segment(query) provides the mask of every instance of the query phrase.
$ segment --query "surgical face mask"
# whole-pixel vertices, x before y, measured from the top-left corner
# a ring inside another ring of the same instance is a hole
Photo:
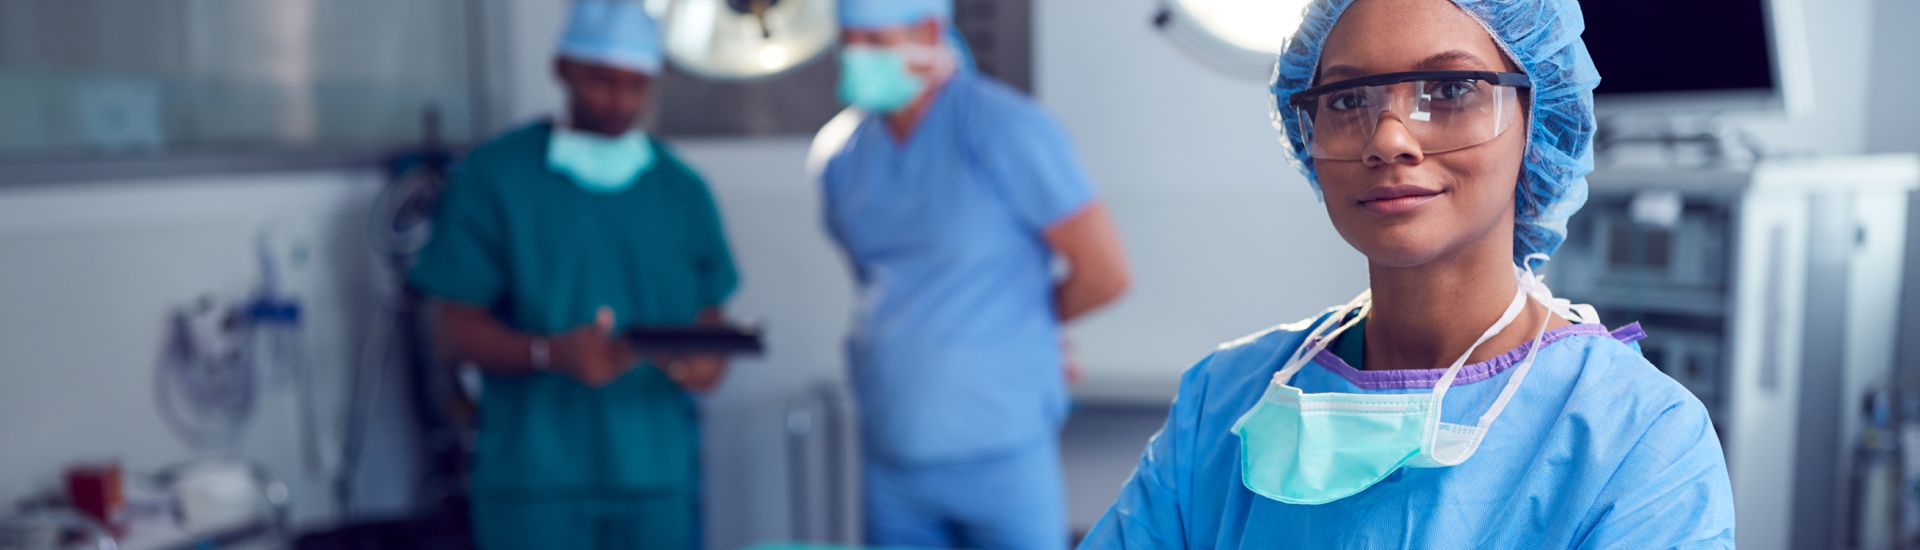
[[[852,45],[845,47],[841,55],[842,67],[839,95],[843,102],[855,108],[877,113],[893,113],[912,103],[927,87],[926,80],[913,74],[909,67],[911,63],[936,64],[940,54],[939,47],[911,44],[891,47]]]
[[[1341,161],[1362,160],[1386,113],[1390,113],[1425,154],[1437,154],[1469,148],[1492,141],[1520,122],[1518,89],[1532,86],[1525,74],[1469,71],[1423,71],[1382,74],[1351,79],[1303,90],[1289,99],[1313,159]]]
[[[612,193],[626,190],[636,183],[639,175],[655,162],[654,152],[647,134],[640,129],[633,129],[617,137],[607,137],[577,130],[556,124],[548,145],[547,162],[549,167],[566,175],[584,190],[599,193]]]
[[[1311,332],[1274,378],[1260,400],[1231,429],[1241,440],[1243,485],[1266,498],[1292,504],[1317,505],[1335,501],[1361,492],[1403,467],[1432,468],[1459,465],[1471,457],[1525,378],[1544,335],[1546,323],[1542,323],[1521,362],[1513,370],[1505,388],[1476,425],[1460,425],[1441,421],[1444,396],[1475,349],[1513,323],[1530,297],[1548,305],[1551,312],[1588,322],[1599,322],[1591,308],[1554,299],[1545,285],[1527,269],[1515,268],[1520,285],[1504,314],[1449,366],[1430,394],[1386,394],[1306,393],[1288,384],[1293,376],[1336,337],[1370,313],[1370,291],[1364,292]]]

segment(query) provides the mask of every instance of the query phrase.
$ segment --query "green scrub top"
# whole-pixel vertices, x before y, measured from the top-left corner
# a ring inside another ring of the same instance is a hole
[[[701,310],[722,304],[739,284],[717,209],[704,181],[657,140],[653,144],[657,159],[631,188],[615,193],[589,193],[545,164],[552,125],[544,122],[515,130],[478,148],[456,167],[441,198],[431,238],[410,274],[410,283],[430,297],[487,308],[512,328],[535,334],[560,334],[591,322],[601,305],[614,309],[617,326],[693,323]],[[595,390],[566,375],[485,376],[472,488],[479,496],[620,496],[693,491],[697,454],[695,411],[690,397],[656,368],[642,364],[607,386]]]

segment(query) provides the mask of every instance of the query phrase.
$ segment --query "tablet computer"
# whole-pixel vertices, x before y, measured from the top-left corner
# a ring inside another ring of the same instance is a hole
[[[713,354],[734,355],[757,355],[764,352],[764,344],[760,327],[753,325],[684,325],[680,326],[642,326],[631,328],[623,333],[624,340],[638,352],[645,354],[676,354],[699,355]]]

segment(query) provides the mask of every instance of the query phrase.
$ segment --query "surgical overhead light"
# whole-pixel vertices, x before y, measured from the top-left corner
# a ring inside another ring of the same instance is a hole
[[[646,8],[661,23],[666,56],[678,68],[700,78],[725,81],[757,80],[775,76],[802,65],[831,49],[839,39],[834,0],[646,0]]]
[[[1303,10],[1309,0],[1163,0],[1153,24],[1174,44],[1189,55],[1230,74],[1258,80],[1269,79],[1278,53],[1286,40],[1301,23]]]

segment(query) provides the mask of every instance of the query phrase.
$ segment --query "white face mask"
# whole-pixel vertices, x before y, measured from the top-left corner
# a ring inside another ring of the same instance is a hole
[[[617,137],[607,137],[577,130],[556,123],[548,145],[547,160],[549,167],[566,175],[584,190],[599,193],[613,193],[629,189],[655,160],[653,148],[648,136],[643,130],[635,128]]]
[[[1545,284],[1528,269],[1515,268],[1519,286],[1504,314],[1449,366],[1430,394],[1366,394],[1324,393],[1308,394],[1288,384],[1293,376],[1343,332],[1370,313],[1371,290],[1362,293],[1313,331],[1274,377],[1260,401],[1238,420],[1231,430],[1242,438],[1243,484],[1258,495],[1293,504],[1322,504],[1357,494],[1403,467],[1431,468],[1458,465],[1471,457],[1524,380],[1533,363],[1551,316],[1544,320],[1499,396],[1475,425],[1461,425],[1441,421],[1444,396],[1474,350],[1512,324],[1530,297],[1548,306],[1550,312],[1597,324],[1592,308],[1555,299]]]

